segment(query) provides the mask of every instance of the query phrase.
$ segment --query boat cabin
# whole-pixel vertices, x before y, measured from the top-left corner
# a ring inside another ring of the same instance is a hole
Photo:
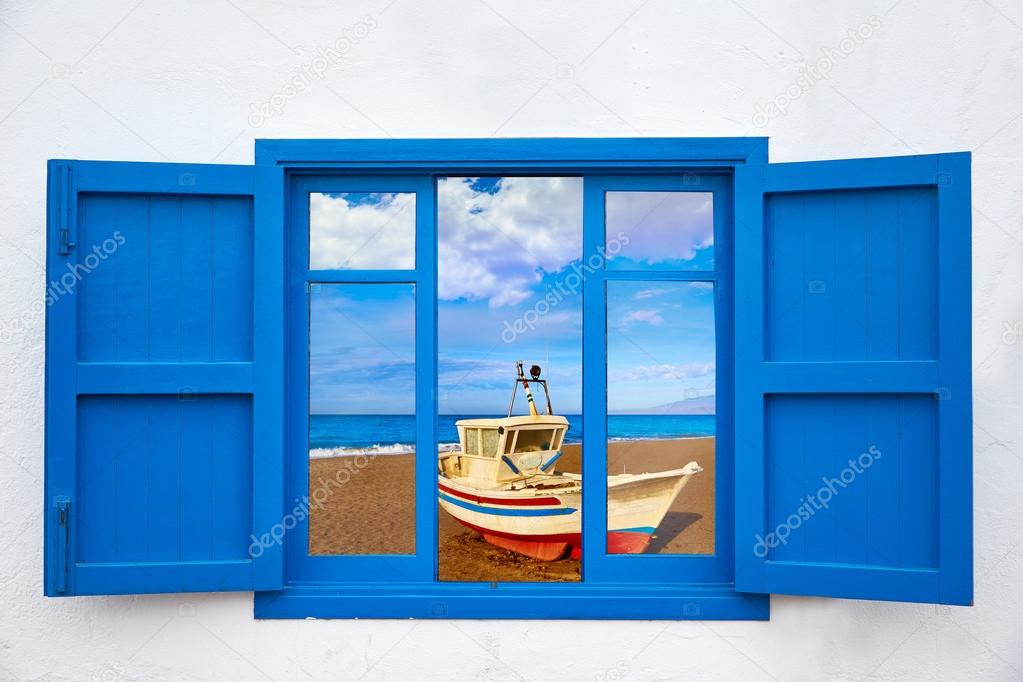
[[[565,417],[557,415],[537,415],[502,418],[461,420],[456,422],[461,449],[439,454],[441,475],[451,478],[464,477],[480,483],[494,483],[518,480],[541,473],[552,473],[570,422]]]

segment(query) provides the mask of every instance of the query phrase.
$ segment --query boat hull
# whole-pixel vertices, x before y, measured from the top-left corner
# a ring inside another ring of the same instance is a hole
[[[439,502],[442,508],[464,526],[478,532],[491,544],[544,561],[581,557],[582,541],[581,504],[581,486],[577,484],[560,493],[530,488],[516,490],[483,490],[442,476],[439,482]],[[700,470],[694,463],[688,468],[652,474],[608,476],[608,519],[607,552],[613,554],[634,554],[644,552],[668,509],[694,473]]]
[[[464,526],[478,532],[491,544],[541,560],[548,561],[564,558],[578,552],[581,545],[581,493],[571,491],[556,495],[508,494],[504,491],[481,491],[448,479],[441,479],[439,490],[439,502],[442,508]]]

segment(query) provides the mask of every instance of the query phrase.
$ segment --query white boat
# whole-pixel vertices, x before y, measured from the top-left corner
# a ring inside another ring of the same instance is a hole
[[[581,556],[582,475],[556,471],[569,423],[566,417],[552,414],[546,380],[540,378],[540,367],[533,365],[530,379],[525,378],[520,361],[515,388],[522,383],[531,415],[510,417],[514,403],[514,390],[508,418],[458,420],[459,449],[439,453],[439,473],[438,490],[440,506],[463,525],[478,532],[491,544],[543,560]],[[612,553],[643,553],[667,512],[691,477],[703,469],[694,461],[679,469],[652,473],[612,475],[607,478],[608,516],[607,552]],[[541,384],[547,397],[547,415],[537,413],[529,383]]]

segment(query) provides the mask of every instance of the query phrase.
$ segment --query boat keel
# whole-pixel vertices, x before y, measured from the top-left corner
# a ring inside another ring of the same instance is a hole
[[[517,540],[483,532],[483,537],[486,541],[498,547],[512,551],[543,561],[554,561],[565,557],[570,547],[569,543],[563,542],[549,542],[525,540]]]
[[[577,560],[581,558],[581,536],[569,541],[555,540],[520,539],[488,532],[484,529],[463,523],[468,527],[480,533],[487,542],[500,548],[516,552],[543,561],[554,561],[567,558]],[[609,531],[607,537],[607,554],[640,554],[645,552],[652,538],[652,534],[640,531]]]
[[[631,531],[609,531],[607,551],[610,554],[640,554],[645,551],[652,537],[651,533]]]

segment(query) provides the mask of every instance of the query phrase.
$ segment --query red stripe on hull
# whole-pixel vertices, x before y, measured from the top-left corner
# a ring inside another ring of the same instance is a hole
[[[481,534],[486,541],[496,546],[544,561],[550,561],[566,558],[577,559],[581,558],[581,533],[541,535],[519,535],[480,527],[459,519],[455,519],[464,526]],[[607,534],[607,550],[609,554],[641,554],[646,550],[652,536],[648,533],[612,531]]]
[[[512,498],[489,497],[466,493],[449,487],[442,484],[438,484],[439,489],[451,495],[477,503],[483,503],[496,504],[510,506],[557,506],[562,503],[555,497],[545,497],[523,498],[516,499]]]

